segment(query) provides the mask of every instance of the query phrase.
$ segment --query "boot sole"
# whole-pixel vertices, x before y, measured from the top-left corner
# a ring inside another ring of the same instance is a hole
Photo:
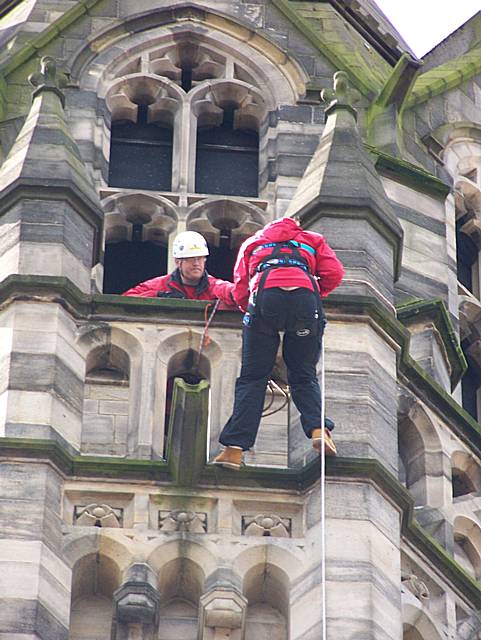
[[[213,463],[213,464],[227,468],[234,470],[240,470],[240,464],[238,465],[233,463],[225,462],[220,461],[218,462],[214,460]]]
[[[337,449],[332,449],[325,441],[325,455],[331,457],[335,457],[337,454]],[[322,440],[320,439],[316,439],[312,441],[312,446],[317,452],[321,453],[322,451]]]

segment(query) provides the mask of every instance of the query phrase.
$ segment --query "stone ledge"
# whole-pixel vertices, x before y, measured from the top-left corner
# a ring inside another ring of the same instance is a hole
[[[464,570],[414,519],[414,500],[404,486],[376,460],[338,457],[326,459],[326,478],[333,480],[349,479],[372,483],[398,507],[401,515],[401,531],[404,540],[409,543],[437,567],[448,582],[477,608],[481,608],[481,586],[467,574]],[[68,455],[58,444],[49,441],[0,438],[0,459],[5,459],[49,461],[68,477],[83,478],[87,477],[108,478],[115,480],[147,480],[171,485],[171,478],[166,461],[118,460]],[[198,493],[199,487],[239,490],[258,488],[279,489],[287,491],[305,492],[310,489],[320,480],[319,459],[315,459],[301,469],[244,468],[236,473],[210,464],[206,465],[199,479],[199,486],[192,490]]]
[[[375,166],[379,173],[407,185],[411,185],[423,192],[443,199],[451,192],[451,187],[438,178],[421,168],[411,163],[391,155],[385,153],[370,145],[365,144],[365,149],[376,157]]]
[[[467,369],[467,363],[445,306],[441,299],[434,300],[419,300],[402,305],[397,308],[397,318],[407,327],[412,320],[423,320],[427,319],[431,320],[442,338],[444,347],[446,350],[451,368],[451,391],[455,388],[463,375]]]
[[[149,298],[134,298],[103,294],[91,295],[84,294],[66,278],[43,276],[26,276],[12,275],[0,283],[0,310],[16,301],[29,301],[50,302],[62,305],[75,319],[114,321],[158,322],[162,320],[181,325],[188,323],[203,326],[205,302]],[[428,374],[409,356],[409,331],[373,297],[359,295],[351,296],[333,293],[324,303],[328,318],[333,319],[356,318],[360,320],[369,318],[378,326],[399,346],[398,371],[407,386],[445,417],[453,432],[464,441],[467,447],[481,454],[481,426]],[[242,329],[241,313],[235,311],[223,311],[217,313],[210,327]]]

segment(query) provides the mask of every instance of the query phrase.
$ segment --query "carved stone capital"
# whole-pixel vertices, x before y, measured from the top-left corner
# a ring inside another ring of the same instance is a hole
[[[228,630],[230,640],[242,640],[244,635],[245,616],[247,605],[247,600],[237,590],[228,588],[215,588],[202,596],[200,600],[200,612],[199,621],[198,640],[215,640],[218,629]]]

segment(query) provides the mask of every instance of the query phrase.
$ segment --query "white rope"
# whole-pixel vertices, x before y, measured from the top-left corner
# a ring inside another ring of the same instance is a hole
[[[321,465],[321,493],[321,511],[320,515],[321,521],[321,602],[322,626],[321,640],[327,640],[326,600],[326,542],[325,519],[325,425],[325,368],[324,337],[321,342],[321,356],[322,360],[321,379],[321,449],[320,463]]]

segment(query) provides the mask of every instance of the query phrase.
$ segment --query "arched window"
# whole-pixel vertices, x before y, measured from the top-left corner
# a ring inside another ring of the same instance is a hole
[[[160,613],[160,620],[158,640],[170,640],[175,637],[184,640],[195,640],[198,636],[199,599],[203,590],[204,576],[200,567],[187,558],[178,558],[167,563],[160,572],[160,591],[162,599]]]
[[[140,103],[137,110],[137,121],[120,120],[112,122],[110,155],[108,180],[109,186],[162,191],[170,191],[172,182],[172,164],[173,128],[164,122],[149,123],[148,118],[148,106]]]
[[[70,629],[69,640],[97,640],[101,638],[110,638],[113,612],[113,603],[112,598],[114,590],[118,587],[119,577],[118,569],[113,561],[99,554],[91,554],[78,561],[74,568],[72,582]]]
[[[247,572],[244,583],[244,594],[248,601],[246,616],[246,638],[269,638],[277,640],[288,640],[288,629],[287,618],[289,609],[288,580],[283,571],[272,565],[267,564],[262,566],[258,565],[252,568]]]
[[[104,265],[104,278],[103,289],[104,293],[120,294],[142,281],[167,273],[168,257],[168,250],[166,241],[160,243],[142,240],[143,229],[141,224],[133,224],[132,229],[132,241],[127,240],[107,243],[105,248]]]
[[[477,580],[481,577],[481,528],[470,518],[462,516],[457,516],[454,521],[454,558],[471,576]]]
[[[475,489],[473,484],[470,479],[466,472],[456,469],[452,469],[452,482],[453,498],[459,497],[465,495],[472,493]]]
[[[243,241],[252,235],[266,223],[267,219],[263,211],[251,203],[238,200],[230,200],[224,197],[209,198],[193,204],[189,209],[187,217],[187,227],[200,233],[206,238],[209,246],[209,254],[206,268],[210,274],[223,279],[231,280],[239,248]]]
[[[403,416],[399,423],[398,434],[398,450],[402,462],[401,467],[400,479],[404,480],[406,487],[412,495],[418,507],[428,504],[432,506],[440,506],[449,495],[450,488],[445,479],[448,474],[449,459],[443,453],[441,442],[434,423],[421,404],[418,403],[412,408],[407,416]]]
[[[465,215],[456,221],[456,236],[457,258],[457,269],[458,279],[461,284],[472,293],[477,294],[477,283],[473,275],[474,268],[477,263],[479,250],[476,244],[470,236],[463,232],[463,227],[467,221]]]
[[[231,248],[231,233],[230,229],[222,229],[219,235],[219,242],[218,247],[209,243],[209,254],[206,267],[209,273],[217,277],[231,281],[233,276],[233,271],[237,255],[237,250]]]
[[[467,354],[467,349],[463,346],[463,350],[467,357],[468,367],[461,380],[462,400],[462,406],[475,420],[479,420],[480,414],[480,396],[479,392],[481,388],[481,371],[478,364]]]
[[[182,378],[188,385],[197,385],[203,380],[209,380],[210,376],[210,365],[208,360],[193,349],[188,349],[177,354],[171,358],[168,365],[165,404],[164,435],[164,456],[165,454],[170,422],[173,409],[172,404],[175,378]]]
[[[199,125],[197,136],[196,168],[195,177],[195,189],[197,193],[232,195],[248,197],[258,197],[258,174],[259,138],[257,132],[247,129],[234,128],[234,108],[225,108],[222,123],[218,126],[205,126]]]
[[[451,460],[452,490],[453,498],[457,498],[478,491],[481,487],[481,467],[478,461],[472,455],[462,451],[457,451],[452,454]]]
[[[168,263],[168,245],[169,237],[174,231],[178,222],[174,205],[164,197],[157,195],[134,192],[130,193],[117,193],[107,197],[103,203],[105,215],[105,236],[106,242],[104,260],[104,273],[103,292],[111,294],[119,294],[142,281],[167,273]]]
[[[98,453],[123,456],[127,454],[127,439],[129,408],[129,383],[130,361],[126,352],[113,345],[97,347],[89,355],[87,359],[84,395],[81,448],[84,453]]]

